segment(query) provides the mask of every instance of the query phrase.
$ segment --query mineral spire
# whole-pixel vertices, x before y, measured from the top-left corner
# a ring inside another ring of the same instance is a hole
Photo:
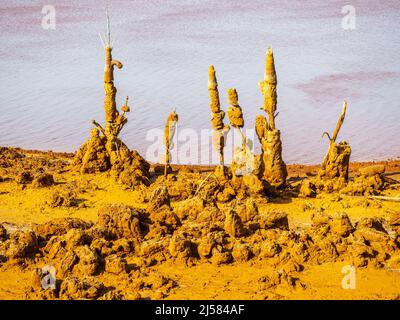
[[[175,134],[177,122],[178,122],[178,116],[175,110],[173,110],[169,115],[166,122],[165,126],[164,135],[164,143],[166,147],[165,160],[165,166],[164,175],[166,176],[169,171],[171,171],[170,162],[170,151],[173,147],[173,138]]]
[[[347,182],[348,176],[349,165],[351,150],[350,145],[345,141],[338,143],[336,142],[338,134],[344,121],[346,113],[347,107],[347,103],[348,102],[344,101],[342,111],[331,138],[328,132],[324,132],[322,136],[327,135],[330,141],[329,148],[327,153],[324,159],[322,164],[321,169],[318,173],[318,177],[323,178],[340,178]]]
[[[213,143],[214,147],[220,156],[220,167],[223,168],[224,166],[224,155],[223,150],[225,146],[226,136],[230,129],[229,126],[225,125],[223,121],[225,116],[225,112],[220,109],[220,102],[219,97],[218,86],[214,66],[210,65],[208,72],[208,88],[210,100],[211,118],[212,127],[213,131]]]
[[[266,63],[264,76],[264,80],[259,83],[260,88],[264,98],[263,110],[267,113],[269,120],[269,126],[271,130],[275,130],[275,121],[277,105],[277,94],[276,90],[277,82],[273,53],[271,48],[268,48],[266,54]]]
[[[130,186],[134,186],[135,184],[148,181],[148,174],[149,164],[135,151],[130,151],[126,145],[117,137],[128,120],[124,114],[130,111],[128,104],[128,98],[126,96],[125,105],[121,107],[121,114],[116,107],[116,96],[117,90],[114,84],[114,67],[121,69],[123,66],[121,62],[117,60],[113,60],[112,53],[112,46],[109,17],[107,13],[107,33],[104,39],[100,36],[104,46],[105,56],[105,62],[103,82],[104,82],[104,101],[105,123],[104,127],[94,120],[91,122],[97,127],[91,130],[91,138],[80,147],[75,156],[74,161],[74,165],[79,167],[80,173],[91,173],[99,171],[105,171],[110,169],[121,182]],[[102,134],[100,137],[99,130]]]
[[[242,110],[238,102],[238,95],[236,89],[232,88],[228,89],[228,101],[229,105],[228,110],[228,117],[230,121],[230,125],[234,127],[235,128],[240,129],[244,126],[244,122]]]
[[[264,117],[260,115],[256,117],[256,132],[261,144],[262,153],[261,166],[262,167],[260,173],[263,179],[272,185],[278,187],[285,185],[287,174],[287,169],[282,157],[282,143],[280,137],[280,131],[276,127],[275,122],[277,106],[277,92],[276,94],[277,80],[273,53],[271,48],[268,48],[266,54],[266,62],[264,76],[264,80],[260,81],[259,85],[261,92],[264,96],[263,109],[267,114],[268,120]]]
[[[243,133],[242,129],[244,126],[244,122],[243,113],[238,101],[238,95],[236,89],[230,88],[228,91],[228,100],[229,106],[227,111],[230,124],[233,127],[238,131],[241,137],[241,147],[235,147],[234,150],[233,157],[231,165],[231,170],[234,175],[239,176],[246,175],[254,172],[254,156],[251,150],[250,146],[250,142]]]

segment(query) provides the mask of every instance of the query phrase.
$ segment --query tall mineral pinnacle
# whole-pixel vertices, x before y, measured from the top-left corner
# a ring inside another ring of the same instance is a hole
[[[95,121],[92,122],[102,131],[106,138],[106,148],[110,158],[111,165],[117,162],[120,162],[119,146],[122,142],[117,138],[124,125],[127,123],[127,119],[124,114],[120,114],[116,106],[116,96],[117,90],[114,84],[114,67],[121,69],[123,66],[121,62],[113,59],[112,56],[112,48],[109,40],[105,47],[105,57],[104,80],[104,88],[105,94],[104,101],[105,121],[105,125],[104,129]]]
[[[173,138],[175,134],[177,122],[178,120],[178,116],[175,110],[174,109],[169,115],[166,122],[164,133],[164,142],[166,147],[165,160],[165,166],[164,175],[168,175],[166,174],[171,170],[170,163],[170,151],[173,147]]]
[[[105,50],[105,57],[104,80],[104,88],[105,92],[104,107],[105,112],[106,122],[114,122],[118,115],[118,111],[117,111],[115,99],[117,90],[114,86],[113,82],[114,78],[114,65],[119,69],[123,67],[122,63],[116,60],[112,60],[112,48],[106,45]]]
[[[100,36],[103,43],[105,52],[104,83],[104,89],[105,93],[104,100],[105,124],[104,127],[94,120],[92,122],[97,128],[92,130],[90,139],[80,147],[75,156],[74,165],[79,166],[81,173],[103,171],[111,169],[114,174],[122,182],[132,187],[139,182],[147,182],[149,165],[136,151],[132,151],[117,137],[128,120],[124,114],[130,111],[128,104],[128,97],[126,97],[125,105],[121,107],[121,115],[116,106],[116,96],[117,90],[114,84],[114,67],[121,69],[123,66],[121,62],[112,59],[112,45],[109,18],[107,14],[107,33],[104,39]],[[100,129],[102,136],[98,135]]]
[[[256,121],[256,132],[261,144],[262,152],[262,159],[261,164],[262,168],[261,172],[262,178],[273,186],[280,187],[285,184],[287,175],[287,169],[282,157],[282,145],[280,137],[280,131],[276,128],[275,121],[277,105],[277,95],[276,91],[277,81],[273,53],[271,48],[268,48],[266,55],[266,63],[264,76],[264,80],[260,81],[259,84],[260,90],[264,97],[263,110],[268,114],[268,121],[262,116],[257,116]]]
[[[242,148],[245,149],[246,143],[246,138],[242,132],[241,129],[244,125],[243,113],[241,107],[239,106],[238,99],[238,95],[236,89],[232,88],[228,88],[228,100],[229,106],[227,111],[229,120],[231,126],[237,129],[241,136],[242,140]]]
[[[251,150],[250,145],[250,140],[248,140],[241,130],[244,126],[244,122],[243,113],[238,101],[238,95],[236,89],[230,88],[228,91],[228,100],[229,106],[227,111],[230,124],[233,127],[238,131],[242,139],[240,147],[235,147],[231,164],[231,169],[232,173],[236,176],[241,176],[253,173],[254,167],[254,156]]]
[[[244,122],[242,110],[238,103],[238,95],[236,89],[232,88],[228,89],[228,101],[229,105],[228,110],[228,117],[230,121],[231,126],[232,126],[238,129],[242,128],[244,126]]]
[[[224,165],[224,155],[223,151],[225,144],[226,136],[230,129],[229,126],[225,125],[223,121],[225,116],[225,112],[220,109],[220,102],[219,97],[218,86],[214,67],[215,66],[211,65],[208,70],[208,87],[210,99],[211,119],[212,126],[213,132],[213,144],[215,149],[219,152],[220,158],[220,166],[223,167]]]
[[[269,125],[271,130],[275,129],[275,122],[277,103],[277,94],[276,90],[277,82],[273,53],[271,48],[268,48],[266,55],[266,63],[264,76],[264,80],[259,83],[260,88],[262,93],[264,97],[264,102],[263,107],[264,111],[268,114],[269,121]]]
[[[338,134],[344,121],[346,113],[347,107],[347,103],[348,102],[344,101],[342,111],[331,138],[328,132],[324,132],[323,135],[327,135],[330,141],[329,148],[327,153],[323,161],[321,168],[318,173],[318,178],[327,178],[329,179],[340,178],[347,182],[348,178],[348,174],[350,158],[351,150],[350,145],[345,141],[338,143],[336,142]]]

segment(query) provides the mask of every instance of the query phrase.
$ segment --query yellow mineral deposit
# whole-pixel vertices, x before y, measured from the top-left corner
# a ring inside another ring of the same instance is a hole
[[[327,153],[322,164],[321,169],[319,172],[319,177],[326,177],[331,179],[336,178],[341,178],[347,181],[348,177],[349,164],[350,160],[351,149],[349,145],[345,140],[339,143],[336,143],[337,137],[345,118],[347,106],[347,102],[344,100],[342,111],[331,138],[328,132],[324,132],[323,135],[327,135],[330,141],[329,148]]]
[[[244,122],[242,110],[238,102],[238,95],[236,89],[232,88],[228,88],[228,100],[229,106],[227,112],[228,110],[228,116],[230,123],[231,126],[238,129],[242,128],[244,126]]]
[[[230,88],[228,91],[228,102],[229,106],[227,111],[229,120],[232,127],[236,128],[239,133],[241,137],[242,142],[240,147],[234,147],[234,151],[231,165],[232,173],[236,175],[242,175],[254,172],[254,156],[249,145],[249,141],[243,133],[241,129],[244,125],[244,122],[242,110],[238,102],[238,95],[236,89]]]
[[[172,171],[171,170],[170,163],[170,150],[174,147],[173,144],[173,138],[175,134],[177,124],[178,120],[178,116],[175,110],[170,113],[168,117],[165,125],[164,136],[164,143],[166,148],[165,159],[164,175],[166,176],[168,172]]]
[[[212,127],[213,131],[213,145],[215,149],[219,154],[220,158],[220,166],[219,170],[225,172],[224,167],[224,152],[223,150],[225,146],[227,133],[229,132],[230,128],[226,125],[224,123],[225,112],[220,109],[220,102],[219,97],[218,86],[214,66],[210,65],[208,72],[208,88],[210,100],[211,118]]]
[[[128,104],[128,97],[126,97],[125,105],[121,107],[122,113],[121,115],[116,106],[116,96],[117,90],[114,84],[114,68],[122,69],[123,65],[119,60],[113,60],[112,53],[112,43],[110,29],[109,17],[107,15],[107,33],[103,41],[105,53],[104,82],[104,89],[105,93],[104,100],[105,124],[104,127],[94,120],[92,122],[97,129],[92,130],[91,138],[81,146],[75,156],[73,164],[78,167],[81,173],[99,172],[111,169],[113,175],[122,182],[126,183],[131,186],[148,181],[148,172],[149,164],[135,151],[131,151],[118,137],[121,131],[128,120],[125,116],[125,113],[130,111]],[[99,137],[98,129],[103,134]]]
[[[264,80],[259,82],[260,89],[264,97],[264,101],[263,108],[266,113],[267,113],[269,121],[269,126],[270,130],[275,130],[275,121],[277,105],[277,94],[276,90],[277,82],[273,53],[272,48],[267,48],[265,68]]]
[[[135,150],[131,150],[117,137],[126,121],[125,113],[129,111],[128,98],[119,113],[116,107],[113,69],[123,65],[113,59],[109,28],[105,44],[106,64],[104,76],[105,99],[104,108],[106,121],[104,128],[96,122],[90,133],[90,137],[74,154],[28,151],[17,148],[0,147],[0,299],[100,299],[105,300],[140,299],[399,299],[400,285],[400,264],[400,187],[399,160],[376,163],[349,163],[350,147],[346,142],[335,143],[346,114],[346,103],[332,136],[327,154],[322,166],[288,165],[291,185],[285,185],[287,170],[281,156],[282,150],[279,130],[275,127],[276,105],[276,79],[272,49],[267,52],[265,77],[260,86],[268,119],[260,115],[256,117],[256,133],[262,145],[260,178],[256,173],[236,174],[233,164],[244,170],[233,161],[230,170],[224,166],[223,151],[228,126],[223,123],[225,113],[221,110],[214,67],[210,67],[208,84],[213,129],[217,138],[213,142],[221,158],[219,172],[211,166],[176,166],[179,171],[166,177],[155,170],[150,177],[148,164]],[[230,88],[228,114],[231,126],[240,130],[244,123],[236,91]],[[165,127],[166,171],[170,163],[170,152],[178,116],[175,111],[169,114]],[[351,267],[356,271],[356,290],[346,290],[342,285],[345,271]],[[51,274],[56,276],[53,286],[45,289],[42,284]]]
[[[282,145],[280,135],[280,131],[276,128],[275,123],[277,104],[277,95],[276,91],[277,81],[275,69],[273,53],[271,48],[268,48],[266,55],[266,63],[264,76],[264,80],[259,82],[259,87],[264,97],[263,110],[268,114],[268,120],[261,116],[257,116],[256,121],[256,132],[261,144],[262,153],[261,160],[261,167],[260,176],[270,184],[276,187],[280,187],[285,186],[287,174],[287,169],[282,157]]]

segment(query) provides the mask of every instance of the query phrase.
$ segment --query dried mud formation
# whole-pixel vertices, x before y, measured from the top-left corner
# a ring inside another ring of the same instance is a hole
[[[92,129],[90,139],[83,144],[78,150],[75,156],[73,164],[82,174],[102,172],[110,170],[112,175],[125,185],[133,187],[139,184],[148,184],[148,176],[149,164],[135,150],[131,151],[118,137],[121,131],[128,120],[125,115],[130,110],[127,96],[125,105],[121,107],[121,114],[116,107],[116,96],[117,90],[114,84],[114,68],[122,69],[122,63],[112,58],[112,45],[109,32],[105,47],[104,89],[105,93],[104,103],[105,121],[104,127],[94,120],[92,122],[97,127]]]
[[[285,185],[287,176],[287,169],[282,157],[282,144],[280,136],[280,131],[276,128],[275,123],[277,104],[277,91],[276,93],[277,81],[273,53],[271,48],[268,48],[266,55],[266,62],[264,80],[259,82],[259,86],[264,98],[263,110],[268,114],[268,120],[263,116],[259,115],[256,119],[256,132],[261,144],[262,151],[261,160],[261,178],[276,187],[281,187]]]
[[[175,134],[177,122],[178,120],[178,116],[175,110],[169,114],[169,115],[167,119],[164,131],[164,143],[166,148],[165,159],[165,163],[164,176],[173,171],[172,170],[170,164],[170,151],[173,147],[173,138]]]
[[[213,145],[216,151],[219,153],[220,165],[216,170],[216,172],[219,176],[219,174],[225,175],[226,169],[224,165],[224,150],[227,135],[230,129],[229,126],[224,124],[225,113],[220,107],[220,102],[217,81],[214,66],[210,65],[208,72],[208,88],[210,100],[211,118],[212,130],[213,128],[212,139]]]
[[[28,188],[40,189],[58,185],[54,176],[55,175],[63,172],[68,164],[68,159],[61,159],[52,153],[44,155],[39,154],[35,157],[26,156],[22,150],[18,148],[12,148],[0,147],[0,182],[6,182],[13,179],[22,190]]]
[[[228,202],[235,198],[242,199],[247,196],[252,196],[256,197],[265,195],[269,184],[259,179],[258,174],[259,166],[256,161],[248,140],[241,131],[244,125],[243,113],[238,101],[238,96],[237,91],[233,88],[228,89],[228,100],[229,106],[227,112],[231,127],[235,128],[240,133],[242,140],[241,147],[236,146],[234,152],[230,167],[224,166],[224,149],[230,126],[224,124],[225,111],[221,110],[217,83],[214,66],[210,65],[208,72],[208,87],[210,98],[211,120],[213,132],[213,145],[220,156],[220,165],[215,169],[214,173],[207,176],[199,186],[199,191],[203,192],[207,189],[209,199],[206,201],[213,201],[214,197],[217,201],[224,202]]]
[[[149,293],[152,298],[164,298],[179,288],[179,283],[155,271],[153,267],[166,263],[191,267],[201,264],[223,265],[249,263],[263,267],[271,267],[273,271],[258,281],[259,290],[268,290],[283,286],[293,289],[307,289],[307,285],[301,281],[301,272],[311,266],[341,261],[362,268],[368,266],[378,268],[398,266],[400,259],[400,221],[399,212],[392,214],[388,220],[381,218],[362,218],[354,224],[344,212],[330,215],[318,211],[312,212],[309,226],[300,230],[290,228],[287,213],[278,211],[260,211],[254,199],[235,200],[227,204],[207,202],[200,196],[181,196],[171,195],[168,188],[164,186],[164,177],[160,176],[161,180],[154,183],[146,194],[146,209],[140,209],[120,204],[106,205],[99,209],[97,223],[92,223],[76,218],[60,218],[35,226],[30,230],[11,231],[0,224],[0,263],[3,268],[51,265],[55,267],[57,280],[53,285],[43,289],[43,279],[49,276],[42,268],[33,268],[31,283],[26,286],[26,299],[135,299],[146,298]],[[109,286],[101,281],[112,275],[118,276],[118,286]],[[178,173],[192,182],[196,174]]]
[[[314,196],[320,192],[337,192],[352,195],[377,195],[389,184],[383,175],[385,168],[384,166],[373,166],[361,169],[356,175],[352,181],[349,181],[349,169],[351,150],[349,143],[345,141],[336,142],[340,129],[345,119],[347,105],[346,100],[343,105],[343,109],[331,138],[331,136],[326,132],[322,135],[327,135],[330,141],[329,148],[319,171],[314,179],[308,179],[303,182],[300,188],[300,196],[307,197]]]
[[[254,156],[251,149],[251,143],[248,139],[243,133],[241,129],[244,125],[243,113],[241,108],[238,102],[238,95],[236,89],[232,88],[228,90],[228,101],[229,105],[228,110],[228,116],[230,123],[230,125],[238,131],[241,137],[242,141],[241,146],[235,146],[231,166],[231,171],[233,175],[238,176],[253,174],[257,169],[255,166]]]
[[[166,162],[162,172],[149,172],[150,165],[135,151],[131,151],[118,137],[127,120],[124,113],[129,112],[128,99],[119,113],[115,104],[114,67],[121,68],[123,64],[112,59],[109,35],[105,48],[106,59],[104,77],[105,98],[104,105],[106,123],[104,127],[94,121],[90,139],[81,146],[73,158],[59,158],[52,154],[31,156],[10,148],[0,148],[0,183],[12,181],[11,190],[48,189],[49,193],[43,193],[47,207],[59,210],[75,206],[77,211],[87,205],[80,195],[89,191],[95,197],[99,175],[89,182],[83,174],[88,173],[110,172],[119,182],[134,190],[106,189],[96,197],[104,197],[104,193],[115,191],[119,196],[128,194],[128,205],[118,202],[106,205],[98,199],[97,221],[68,217],[53,219],[48,222],[15,228],[0,223],[0,267],[4,270],[33,270],[32,278],[25,291],[27,299],[162,299],[179,289],[180,283],[158,272],[156,268],[165,265],[195,267],[204,264],[216,266],[232,264],[238,267],[258,266],[272,271],[258,280],[258,290],[267,291],[284,286],[290,289],[307,289],[307,284],[301,281],[303,271],[323,263],[345,262],[360,268],[368,267],[379,268],[400,266],[400,211],[391,211],[388,217],[352,219],[340,210],[333,214],[325,214],[323,207],[310,209],[310,223],[301,226],[289,224],[289,214],[272,206],[292,201],[297,197],[321,197],[332,192],[366,197],[378,194],[391,183],[384,175],[385,167],[380,165],[361,168],[352,180],[349,175],[350,147],[347,142],[336,142],[339,131],[345,119],[346,103],[330,140],[328,152],[318,173],[297,184],[287,180],[288,172],[282,157],[282,145],[279,131],[275,125],[277,101],[276,89],[277,83],[272,49],[267,50],[265,75],[259,86],[264,97],[263,108],[269,118],[259,115],[256,119],[256,132],[262,146],[262,155],[253,156],[247,139],[241,131],[244,125],[243,112],[235,89],[228,89],[228,116],[230,125],[242,135],[242,145],[237,147],[230,168],[224,164],[224,148],[230,127],[224,123],[225,113],[221,108],[214,66],[208,69],[208,86],[213,134],[213,144],[220,157],[220,164],[216,169],[208,168],[208,173],[188,167],[172,172],[170,162],[170,152],[178,116],[175,111],[169,115],[165,127]],[[47,265],[55,266],[57,282],[51,283],[52,276],[51,269],[42,269]]]

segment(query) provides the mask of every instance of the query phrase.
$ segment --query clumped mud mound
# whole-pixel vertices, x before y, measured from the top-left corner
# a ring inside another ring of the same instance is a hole
[[[366,218],[352,222],[344,212],[330,215],[317,211],[311,214],[309,227],[301,229],[291,229],[286,212],[272,211],[260,212],[255,202],[250,198],[244,201],[236,200],[227,205],[220,203],[205,203],[197,195],[171,204],[171,198],[166,187],[160,186],[150,192],[147,208],[141,210],[121,204],[106,205],[99,210],[97,222],[93,224],[76,218],[64,218],[37,225],[31,230],[9,232],[0,224],[0,255],[3,266],[18,265],[26,268],[32,265],[53,265],[57,271],[54,288],[43,289],[43,278],[47,275],[40,269],[34,269],[31,282],[26,289],[26,298],[38,299],[125,299],[124,291],[106,285],[100,280],[107,274],[119,275],[121,283],[130,288],[130,298],[142,298],[147,289],[154,292],[153,298],[164,298],[180,284],[155,271],[150,267],[168,262],[188,267],[206,263],[217,265],[248,262],[271,266],[275,271],[259,280],[260,291],[283,286],[290,288],[307,288],[301,281],[301,273],[306,267],[330,262],[345,261],[357,267],[370,266],[381,269],[400,253],[400,219],[398,213],[393,213],[388,220],[381,218]]]
[[[117,202],[99,206],[97,210],[97,219],[94,223],[82,218],[66,217],[53,219],[45,223],[22,227],[11,227],[6,223],[0,224],[0,269],[5,270],[29,270],[32,274],[31,281],[26,284],[25,294],[27,299],[129,299],[166,298],[180,289],[180,277],[172,279],[161,271],[162,267],[172,265],[178,268],[189,268],[207,265],[217,268],[231,265],[243,268],[249,265],[271,270],[258,279],[257,288],[262,291],[278,290],[307,290],[307,282],[302,281],[302,272],[323,263],[342,262],[360,268],[397,268],[400,264],[400,210],[391,210],[387,216],[352,218],[339,210],[334,214],[325,212],[323,202],[319,208],[303,202],[304,211],[310,212],[309,223],[301,225],[291,225],[291,213],[278,204],[296,198],[297,194],[309,197],[322,196],[327,205],[345,196],[337,194],[325,199],[324,193],[334,192],[335,188],[319,188],[318,177],[305,179],[299,186],[294,185],[278,190],[252,175],[236,176],[227,168],[218,168],[204,173],[181,169],[165,176],[154,173],[149,186],[134,189],[141,200],[136,205],[128,205]],[[65,174],[71,174],[68,157],[41,162],[41,154],[26,155],[12,149],[0,155],[2,160],[13,159],[6,168],[5,181],[18,189],[21,182],[16,176],[20,177],[28,189],[45,195],[43,202],[48,209],[76,207],[76,212],[82,208],[79,197],[82,193],[99,191],[96,184],[85,179],[79,180],[79,173],[73,173],[71,181],[65,181]],[[361,167],[338,192],[360,196],[359,202],[366,202],[365,206],[379,205],[364,197],[379,192],[389,186],[384,166]],[[46,183],[52,179],[40,178],[44,186],[33,186],[34,177],[46,177],[54,172],[54,184]],[[54,266],[56,282],[51,283],[51,274],[45,266]],[[133,194],[132,190],[124,190],[125,193]]]
[[[53,176],[55,174],[59,174],[64,172],[69,164],[68,158],[72,156],[68,154],[60,154],[46,153],[34,151],[27,152],[17,148],[10,148],[0,147],[0,181],[6,181],[13,180],[15,181],[24,188],[27,186],[34,188],[48,187],[53,185],[56,183]]]
[[[43,279],[48,275],[39,268],[34,269],[31,282],[26,289],[26,299],[124,299],[123,293],[103,284],[97,277],[102,274],[112,274],[124,277],[126,285],[134,284],[136,297],[140,298],[140,289],[151,289],[158,290],[158,296],[163,298],[177,283],[159,274],[149,271],[147,266],[155,263],[153,259],[146,261],[146,257],[155,255],[158,248],[150,243],[144,243],[145,235],[149,233],[149,226],[152,222],[146,213],[124,205],[107,205],[99,210],[98,221],[94,224],[88,223],[79,219],[69,218],[53,220],[47,223],[35,226],[34,231],[16,231],[9,234],[2,225],[0,229],[1,233],[0,251],[1,261],[6,265],[19,265],[26,268],[37,263],[44,265],[50,265],[55,267],[57,280],[54,284],[54,288],[43,289]],[[127,262],[134,257],[139,257],[143,262],[135,265]],[[162,227],[157,224],[153,228]],[[170,253],[167,258],[172,258]]]
[[[117,151],[111,151],[114,153],[110,156],[106,148],[107,142],[106,138],[99,135],[99,130],[95,128],[92,130],[90,139],[79,148],[74,158],[73,167],[83,174],[86,173],[96,173],[108,171],[122,184],[131,187],[141,184],[149,184],[149,175],[148,173],[150,166],[140,155],[136,150],[130,151],[126,145],[121,140],[117,140],[118,147]]]
[[[305,179],[301,184],[299,188],[299,196],[304,197],[313,197],[318,193],[329,193],[336,192],[349,195],[365,196],[378,195],[389,186],[392,181],[384,176],[385,169],[385,165],[374,165],[359,169],[356,173],[353,179],[345,179],[344,177],[340,176],[328,179],[325,177],[320,175],[320,173],[314,178]]]
[[[117,89],[114,85],[114,70],[116,66],[119,70],[124,66],[119,60],[113,60],[112,51],[113,49],[108,38],[108,43],[104,44],[105,57],[104,80],[104,104],[105,122],[103,126],[94,120],[91,122],[96,127],[91,129],[90,137],[87,141],[83,143],[74,156],[73,167],[83,174],[88,173],[94,173],[108,171],[121,183],[129,187],[134,187],[140,184],[149,184],[149,175],[148,171],[150,166],[138,152],[134,150],[131,151],[122,140],[118,137],[128,120],[126,115],[130,110],[127,97],[124,105],[118,110],[116,103],[116,99]]]

